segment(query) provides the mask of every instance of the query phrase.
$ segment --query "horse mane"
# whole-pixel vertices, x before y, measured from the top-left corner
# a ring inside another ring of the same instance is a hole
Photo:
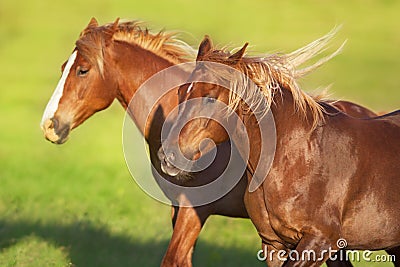
[[[319,102],[323,102],[324,95],[311,96],[302,90],[298,84],[297,79],[304,77],[340,53],[345,43],[345,42],[333,53],[320,59],[316,62],[305,66],[301,68],[298,67],[309,62],[326,49],[328,45],[335,35],[338,29],[334,29],[324,36],[297,50],[288,54],[278,53],[259,56],[244,56],[234,67],[243,73],[239,79],[231,79],[230,84],[230,89],[229,104],[233,111],[237,109],[241,103],[246,103],[248,108],[262,116],[266,114],[271,106],[275,95],[281,93],[283,89],[288,90],[292,95],[296,109],[307,117],[307,111],[310,110],[312,115],[313,129],[320,123],[324,121],[324,106]],[[233,52],[222,50],[214,50],[207,54],[202,60],[223,63],[229,65],[231,64],[229,57]]]
[[[174,64],[186,62],[195,58],[196,52],[192,47],[177,37],[179,33],[175,32],[160,31],[157,33],[151,33],[148,28],[142,28],[143,21],[127,21],[118,23],[115,26],[113,23],[107,24],[101,26],[89,27],[82,31],[79,38],[76,42],[76,46],[78,50],[88,61],[97,66],[101,73],[104,73],[103,67],[104,65],[104,50],[107,45],[107,42],[114,41],[121,41],[136,45],[157,55],[165,59]]]

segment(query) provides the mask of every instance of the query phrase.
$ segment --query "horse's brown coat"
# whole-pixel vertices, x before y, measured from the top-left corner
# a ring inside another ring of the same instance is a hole
[[[304,108],[299,110],[297,102],[303,95],[296,91],[300,89],[284,75],[273,73],[270,77],[280,83],[280,87],[272,87],[275,91],[266,95],[271,96],[270,107],[274,116],[277,136],[277,142],[275,155],[271,170],[261,186],[254,192],[245,191],[246,208],[264,243],[273,248],[283,246],[288,249],[295,248],[299,254],[311,250],[324,257],[318,261],[310,260],[289,261],[286,266],[313,266],[322,264],[330,255],[322,254],[322,250],[338,249],[336,241],[341,238],[345,238],[349,249],[383,249],[400,246],[400,186],[399,182],[400,168],[398,155],[400,154],[400,110],[384,116],[368,119],[358,119],[340,112],[327,102],[318,102],[309,98],[301,102]],[[205,108],[201,105],[193,106],[182,108],[178,118],[187,122],[178,137],[173,125],[169,136],[164,142],[178,144],[185,155],[194,158],[199,153],[197,140],[204,138],[212,138],[217,144],[226,140],[228,136],[217,123],[198,123],[199,119],[188,120]],[[235,57],[221,51],[213,49],[207,36],[199,47],[205,51],[199,51],[198,61],[210,61],[225,64],[240,70],[247,70],[246,64],[252,64],[259,59],[261,64],[274,66],[275,62],[263,63],[264,59]],[[238,104],[236,111],[248,130],[250,145],[249,169],[254,169],[259,159],[261,137],[258,129],[256,117],[247,111],[244,104]],[[191,91],[179,99],[184,101],[198,97],[213,97],[229,105],[229,91],[221,86],[199,82],[193,84]],[[205,75],[204,64],[199,64],[192,74],[201,73]],[[323,110],[323,117],[318,116],[316,110]],[[279,70],[280,64],[267,69]],[[191,136],[195,129],[196,139]],[[245,72],[252,78],[252,72]],[[265,93],[261,87],[258,93]],[[281,263],[271,262],[275,266]]]

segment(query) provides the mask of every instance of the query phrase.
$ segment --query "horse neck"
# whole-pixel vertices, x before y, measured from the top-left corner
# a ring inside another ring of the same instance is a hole
[[[173,65],[171,62],[155,54],[136,45],[133,45],[122,42],[116,42],[114,47],[113,56],[116,63],[116,75],[118,75],[118,92],[117,99],[129,114],[141,132],[147,139],[151,133],[158,132],[160,129],[149,129],[155,125],[162,125],[164,120],[164,114],[168,114],[178,103],[177,94],[170,92],[157,102],[157,112],[152,114],[147,118],[143,113],[144,107],[155,106],[154,99],[158,99],[163,86],[153,86],[147,90],[145,97],[143,94],[136,96],[141,99],[135,98],[135,103],[140,102],[140,105],[129,105],[133,97],[142,84],[153,75]],[[151,120],[151,124],[147,123]],[[156,136],[158,134],[152,134]],[[160,115],[160,110],[162,111]]]
[[[307,111],[307,116],[308,120],[296,109],[292,95],[288,90],[282,88],[282,93],[274,96],[271,109],[275,125],[276,141],[276,150],[280,149],[284,139],[293,137],[298,138],[305,137],[309,135],[312,125],[310,110]],[[268,144],[271,142],[271,138],[266,137],[262,139],[259,129],[260,124],[254,114],[250,113],[245,113],[239,109],[238,114],[247,130],[250,150],[248,163],[253,170],[260,164],[259,161],[260,155],[264,152],[260,150],[275,144]],[[266,133],[270,134],[275,130],[271,128],[266,131]],[[238,150],[241,151],[240,144],[239,145]],[[262,155],[263,159],[266,155]],[[266,145],[262,142],[267,142]],[[267,123],[271,123],[269,120]]]
[[[306,132],[310,132],[312,125],[312,115],[311,108],[307,107],[305,114],[297,108],[293,98],[292,93],[288,89],[282,88],[281,92],[274,95],[271,107],[271,110],[274,117],[277,136],[285,134],[286,135],[293,130],[297,129],[299,130],[303,130]]]

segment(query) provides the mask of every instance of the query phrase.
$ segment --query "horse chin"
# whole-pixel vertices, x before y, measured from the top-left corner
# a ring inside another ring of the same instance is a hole
[[[58,139],[58,140],[52,143],[59,145],[63,144],[67,141],[69,136],[66,136],[66,137]]]

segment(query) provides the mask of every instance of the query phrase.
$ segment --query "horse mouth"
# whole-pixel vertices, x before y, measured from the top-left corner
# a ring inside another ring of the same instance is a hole
[[[182,173],[182,170],[178,168],[177,168],[167,161],[166,160],[162,160],[161,165],[161,170],[165,173],[169,175],[174,177],[178,176],[181,171]]]
[[[192,174],[191,173],[181,169],[177,167],[167,160],[162,150],[160,149],[158,153],[159,158],[161,162],[161,171],[166,174],[173,177],[178,181],[186,181],[191,179],[192,178]]]
[[[51,119],[46,121],[45,122],[42,127],[43,133],[44,133],[44,137],[49,141],[55,144],[61,144],[65,143],[68,139],[70,131],[70,127],[69,124],[62,125],[62,127],[56,127],[58,126],[58,122]]]

